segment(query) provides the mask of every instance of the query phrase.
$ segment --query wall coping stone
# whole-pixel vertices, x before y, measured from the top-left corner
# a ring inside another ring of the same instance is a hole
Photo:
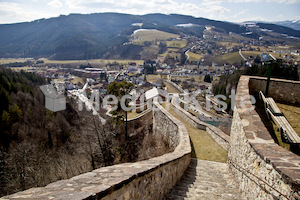
[[[271,81],[274,82],[290,83],[291,83],[300,85],[300,81],[296,81],[284,79],[272,78],[271,77]],[[255,76],[251,76],[251,79],[257,79],[267,81],[267,78],[265,77]]]

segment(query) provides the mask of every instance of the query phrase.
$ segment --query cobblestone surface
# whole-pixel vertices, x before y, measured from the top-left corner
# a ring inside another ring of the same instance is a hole
[[[202,160],[199,160],[192,158],[192,160],[189,167],[182,178],[172,190],[169,194],[167,194],[164,200],[169,200],[192,199],[203,200],[212,199],[216,200],[220,199],[225,200],[239,200],[243,199],[240,193],[231,173],[228,171],[228,167],[226,163],[222,163]]]

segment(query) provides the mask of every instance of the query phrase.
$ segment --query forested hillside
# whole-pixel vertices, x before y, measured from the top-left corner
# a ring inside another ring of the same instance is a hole
[[[132,134],[128,137],[125,137],[125,123],[120,122],[117,124],[113,121],[108,120],[106,124],[102,125],[98,117],[83,109],[83,111],[78,111],[77,100],[67,98],[66,110],[54,112],[45,109],[44,104],[44,96],[38,86],[49,83],[45,79],[32,73],[20,72],[16,72],[0,67],[0,99],[1,97],[0,112],[0,196],[10,194],[22,190],[34,187],[44,186],[52,182],[63,179],[70,178],[81,173],[87,172],[99,167],[126,162],[131,162],[146,159],[150,157],[160,155],[170,150],[167,142],[162,138],[158,140],[152,133],[152,121],[150,118],[147,123],[133,124],[128,131]],[[98,112],[103,115],[103,109]]]

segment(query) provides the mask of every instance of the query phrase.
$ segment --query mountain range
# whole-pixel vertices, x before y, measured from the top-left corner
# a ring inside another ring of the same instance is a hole
[[[300,20],[296,20],[290,21],[292,20],[287,20],[285,21],[275,22],[275,24],[288,27],[296,30],[300,30]]]
[[[36,58],[43,57],[47,57],[51,59],[79,59],[102,58],[139,58],[135,52],[140,50],[141,46],[132,44],[128,45],[122,45],[127,42],[134,31],[140,28],[147,29],[155,29],[167,32],[181,35],[186,34],[202,37],[205,26],[212,26],[217,31],[228,34],[230,32],[258,39],[261,34],[265,34],[264,32],[251,29],[255,34],[244,34],[250,31],[248,27],[234,23],[211,20],[203,18],[197,18],[190,16],[174,14],[168,15],[160,14],[135,15],[115,13],[97,13],[93,14],[78,14],[62,15],[58,17],[47,19],[41,19],[30,22],[0,25],[0,57],[6,58],[19,57],[32,57]],[[256,30],[267,29],[271,31],[296,37],[300,37],[300,31],[280,25],[259,23]],[[196,26],[175,26],[179,24],[192,24]],[[132,25],[136,23],[142,23],[141,27]]]

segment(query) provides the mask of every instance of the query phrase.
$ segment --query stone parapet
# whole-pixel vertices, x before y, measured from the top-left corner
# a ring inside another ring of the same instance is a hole
[[[269,93],[268,91],[269,96],[270,96],[276,100],[281,102],[294,103],[300,104],[300,81],[294,81],[281,79],[277,79],[271,78],[271,80],[269,86]],[[267,78],[263,77],[251,76],[249,87],[252,92],[256,92],[261,91],[265,92],[266,85],[267,81]]]
[[[188,133],[184,125],[163,109],[156,99],[154,102],[155,111],[153,111],[154,131],[159,129],[155,126],[162,127],[164,122],[168,122],[168,128],[160,129],[160,133],[169,138],[174,146],[174,151],[161,156],[146,160],[133,163],[127,163],[100,168],[93,171],[79,175],[67,180],[63,180],[52,183],[44,187],[34,188],[7,196],[0,198],[1,200],[8,199],[62,199],[66,200],[97,199],[123,199],[127,200],[136,199],[162,199],[178,181],[181,177],[191,161],[191,147]]]
[[[241,76],[238,84],[236,98],[234,113],[230,137],[230,146],[228,162],[230,168],[239,184],[239,188],[248,199],[300,199],[300,157],[293,153],[288,151],[276,144],[270,135],[250,101],[249,94],[249,85],[251,90],[256,91],[263,89],[259,82],[262,80],[261,78],[245,76]],[[284,80],[274,80],[277,83],[285,84]],[[273,97],[272,93],[270,88],[269,94]],[[281,99],[284,101],[289,101],[289,99]],[[292,84],[288,80],[287,85]],[[283,88],[289,86],[277,86]],[[242,108],[243,104],[248,106]],[[297,81],[296,85],[300,86]],[[271,80],[271,86],[273,80]]]

